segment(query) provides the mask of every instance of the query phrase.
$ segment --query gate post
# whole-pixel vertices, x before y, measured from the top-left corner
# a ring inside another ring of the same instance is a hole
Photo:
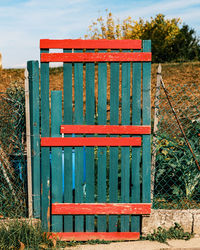
[[[29,81],[30,103],[30,118],[31,140],[31,152],[32,172],[32,184],[33,206],[33,217],[36,218],[40,218],[40,134],[39,113],[39,65],[38,61],[28,61],[27,63],[27,67],[29,74],[29,78],[28,76]]]

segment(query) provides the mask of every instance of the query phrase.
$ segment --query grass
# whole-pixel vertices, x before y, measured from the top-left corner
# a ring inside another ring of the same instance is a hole
[[[72,242],[65,242],[58,240],[55,236],[54,238],[50,237],[52,233],[46,233],[42,230],[40,222],[34,225],[27,221],[19,220],[13,220],[9,221],[0,224],[0,249],[21,249],[19,250],[28,249],[58,249],[66,247],[72,247],[81,244],[89,244],[93,245],[98,244],[107,244],[111,243],[110,241],[98,240],[92,240],[84,242],[70,241]]]
[[[25,249],[23,248],[31,249],[29,248],[36,249],[42,249],[51,247],[55,246],[55,244],[52,239],[51,241],[48,236],[48,235],[43,232],[41,227],[39,223],[35,225],[34,226],[29,223],[26,221],[25,221],[16,220],[9,222],[2,224],[1,223],[0,232],[0,249]]]
[[[188,63],[166,63],[162,64],[162,74],[163,78],[167,85],[171,86],[169,85],[179,84],[183,85],[191,83],[198,83],[199,81],[200,67],[200,62],[190,62]],[[4,92],[11,82],[15,81],[19,81],[22,85],[24,84],[23,79],[24,81],[24,69],[2,69],[4,70],[0,70],[0,86],[1,92]],[[58,67],[59,68],[51,68],[50,71],[50,90],[58,90],[62,89],[62,81],[63,73],[62,68]],[[156,72],[158,64],[152,64],[152,75],[151,77],[152,87],[155,86],[156,80]]]
[[[155,231],[151,234],[149,234],[145,237],[141,237],[142,241],[143,240],[157,241],[163,243],[167,243],[167,240],[170,239],[177,239],[188,240],[192,238],[193,236],[193,234],[188,232],[184,232],[183,228],[177,223],[174,223],[174,226],[169,228],[168,230],[161,228],[163,227],[158,227],[157,230],[153,230]]]
[[[47,233],[43,232],[42,228],[40,223],[33,225],[27,221],[17,220],[12,221],[1,224],[0,229],[0,249],[21,249],[19,250],[28,249],[58,249],[68,247],[73,247],[77,245],[84,244],[89,244],[93,245],[100,244],[110,244],[112,241],[96,240],[92,240],[84,242],[78,242],[74,241],[68,242],[62,242],[55,238],[51,238],[51,233]],[[193,237],[193,233],[184,232],[183,228],[177,223],[174,223],[174,226],[167,230],[160,227],[151,234],[149,234],[145,237],[141,237],[141,240],[145,240],[156,241],[166,243],[168,239],[179,239],[188,240]]]

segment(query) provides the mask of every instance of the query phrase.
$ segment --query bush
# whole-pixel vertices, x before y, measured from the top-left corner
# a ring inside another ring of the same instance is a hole
[[[164,14],[158,14],[153,18],[150,19],[150,21],[145,21],[140,18],[138,22],[130,17],[125,19],[121,22],[120,20],[116,20],[111,13],[107,13],[106,18],[100,17],[94,22],[89,26],[89,31],[85,38],[96,39],[133,39],[152,40],[152,61],[157,63],[166,62],[180,62],[186,61],[199,60],[200,56],[200,49],[199,40],[196,36],[195,31],[185,24],[181,28],[180,26],[181,22],[179,18],[166,19]]]
[[[179,199],[185,198],[189,200],[196,199],[195,195],[197,194],[199,188],[200,178],[200,172],[197,167],[194,159],[185,141],[182,136],[170,138],[169,134],[163,133],[158,135],[158,144],[156,160],[155,183],[155,196],[166,196],[167,193],[167,199]],[[191,145],[196,156],[198,161],[200,160],[200,156],[199,152],[200,142],[198,135],[198,133],[200,130],[200,123],[196,122],[188,121],[188,125],[186,135]]]

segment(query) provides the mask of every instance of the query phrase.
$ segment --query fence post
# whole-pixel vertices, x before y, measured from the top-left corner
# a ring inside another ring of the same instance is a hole
[[[36,218],[40,218],[40,134],[39,113],[39,65],[38,61],[28,61],[27,63],[27,67],[29,75],[29,79],[30,107],[30,121],[31,143],[31,152],[32,172],[32,183],[33,205],[33,217]]]
[[[26,121],[26,138],[27,156],[27,178],[28,196],[28,217],[31,218],[33,214],[32,211],[32,178],[31,159],[31,143],[30,120],[30,111],[29,92],[29,87],[28,76],[28,72],[26,68],[24,73],[25,77],[25,103]]]
[[[161,64],[159,64],[157,71],[157,81],[156,85],[155,102],[154,120],[153,136],[152,147],[152,152],[151,169],[151,201],[153,204],[154,190],[154,184],[155,174],[156,156],[156,150],[157,136],[158,126],[159,118],[158,118],[160,94],[160,90],[161,74]]]

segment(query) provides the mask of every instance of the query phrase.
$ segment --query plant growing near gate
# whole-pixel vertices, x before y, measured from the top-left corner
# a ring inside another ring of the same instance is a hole
[[[155,195],[157,196],[167,194],[172,196],[178,199],[182,199],[184,197],[189,200],[194,198],[195,194],[198,190],[200,179],[200,173],[197,167],[189,149],[186,144],[183,138],[179,136],[175,138],[171,138],[168,134],[164,133],[158,134],[158,142],[156,162],[155,183]],[[198,133],[200,130],[200,125],[197,121],[193,122],[188,120],[188,128],[186,134],[188,138],[198,160],[200,160],[200,154],[199,150],[200,142],[198,135]]]
[[[140,238],[143,240],[157,241],[162,243],[166,243],[168,239],[178,239],[189,240],[192,236],[193,238],[193,234],[188,232],[184,232],[183,228],[177,223],[174,223],[174,227],[170,227],[168,230],[161,228],[163,227],[158,227],[157,230],[153,230],[155,231],[151,234],[149,234],[145,237]]]

